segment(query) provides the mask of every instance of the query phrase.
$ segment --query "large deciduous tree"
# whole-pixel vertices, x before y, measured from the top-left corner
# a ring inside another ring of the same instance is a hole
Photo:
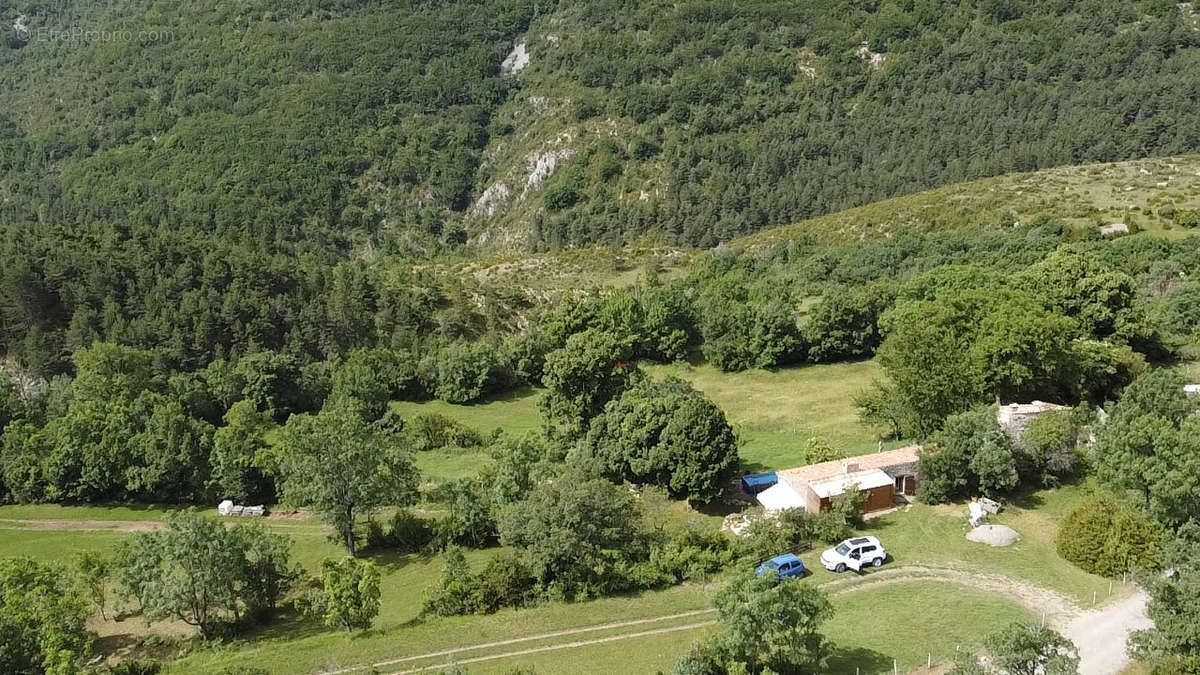
[[[16,675],[71,675],[82,671],[82,660],[90,652],[91,636],[86,632],[87,604],[59,570],[28,558],[2,558],[0,562],[0,672]]]
[[[224,623],[238,621],[247,615],[272,610],[297,575],[289,559],[287,538],[270,532],[260,524],[242,524],[229,528],[218,520],[187,512],[170,516],[164,530],[137,534],[119,546],[115,563],[116,577],[126,595],[137,600],[147,620],[174,619],[197,627],[205,638],[215,637]]]
[[[1194,496],[1200,491],[1200,418],[1192,413],[1199,406],[1182,391],[1186,380],[1174,371],[1156,370],[1145,374],[1128,387],[1122,399],[1113,409],[1108,422],[1097,431],[1096,465],[1099,478],[1114,488],[1135,494],[1142,505],[1164,525],[1175,527],[1192,518],[1200,518],[1200,505]]]
[[[811,361],[824,362],[871,356],[882,342],[883,337],[879,328],[879,318],[895,299],[895,290],[891,286],[877,284],[865,287],[837,287],[824,295],[808,317],[802,331],[808,346],[808,355]]]
[[[353,556],[356,550],[355,526],[359,516],[383,506],[405,506],[416,502],[418,474],[409,454],[397,444],[397,437],[365,422],[359,406],[350,397],[330,400],[319,413],[293,416],[285,426],[280,441],[279,480],[284,502],[311,508],[330,524]]]
[[[205,638],[215,637],[224,623],[239,621],[248,615],[272,610],[297,575],[289,559],[287,538],[270,532],[260,524],[241,524],[229,529],[218,520],[187,512],[169,516],[166,529],[136,535],[119,546],[115,563],[116,577],[126,595],[137,600],[147,620],[174,619],[197,627]]]
[[[708,502],[718,495],[738,465],[737,440],[722,411],[709,399],[682,380],[672,377],[661,381],[640,380],[607,405],[603,413],[592,421],[589,431],[576,456],[578,463],[613,479],[650,483],[666,487],[673,497]]]
[[[254,401],[242,400],[234,404],[224,416],[224,426],[216,430],[213,439],[213,448],[210,459],[212,477],[210,488],[219,499],[230,499],[239,503],[259,503],[274,499],[274,484],[264,468],[268,447],[265,434],[275,426],[271,416],[256,410]]]
[[[502,509],[499,518],[501,545],[519,547],[522,561],[534,576],[544,591],[569,597],[588,597],[616,590],[617,576],[614,571],[627,552],[641,546],[636,505],[627,490],[600,479],[578,481],[566,475],[534,487],[525,498]]]
[[[989,494],[1005,492],[1014,488],[1019,482],[1016,456],[1010,439],[999,427],[994,406],[979,406],[969,411],[950,416],[946,421],[943,429],[933,436],[932,440],[920,454],[919,467],[922,478],[917,495],[926,503],[938,503],[965,496],[969,493],[980,489]]]
[[[606,404],[621,393],[629,384],[633,368],[629,362],[632,355],[632,345],[627,337],[619,337],[597,329],[589,329],[569,337],[564,347],[548,353],[544,367],[543,383],[549,389],[539,403],[549,419],[562,426],[568,435],[580,435],[585,432],[589,421],[601,412]]]
[[[1200,564],[1196,560],[1196,551],[1200,546],[1200,522],[1192,520],[1181,526],[1162,551],[1162,566],[1175,572],[1169,575],[1147,575],[1144,581],[1150,596],[1148,612],[1154,623],[1154,627],[1131,636],[1131,653],[1137,659],[1155,667],[1153,672],[1174,673],[1191,673],[1200,668]]]
[[[1144,347],[1156,339],[1153,327],[1148,320],[1142,305],[1137,302],[1136,283],[1127,275],[1109,268],[1092,256],[1067,250],[1060,250],[1031,266],[1017,277],[1017,283],[1031,290],[1049,309],[1076,320],[1084,331],[1099,339],[1111,337],[1125,343]]]
[[[724,673],[739,665],[750,673],[773,672],[819,672],[828,653],[828,646],[819,629],[834,614],[833,606],[824,592],[812,585],[797,579],[777,579],[770,575],[757,576],[750,572],[743,572],[734,577],[714,598],[713,603],[718,612],[719,631],[706,651],[720,663]],[[689,655],[680,665],[693,658]]]

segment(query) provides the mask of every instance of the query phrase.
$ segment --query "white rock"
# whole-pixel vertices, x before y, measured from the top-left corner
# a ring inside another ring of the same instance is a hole
[[[507,205],[512,195],[511,190],[505,182],[501,181],[488,187],[471,208],[471,214],[478,217],[491,217]]]
[[[530,58],[527,49],[525,40],[522,40],[516,44],[512,50],[501,63],[500,68],[502,74],[518,73],[530,64]]]
[[[560,164],[575,154],[573,150],[565,148],[532,154],[528,159],[529,173],[526,180],[525,192],[535,189],[548,179]]]
[[[985,543],[993,547],[1004,547],[1012,545],[1021,539],[1020,535],[1014,530],[1004,525],[982,525],[970,531],[965,537],[970,541],[981,543]]]

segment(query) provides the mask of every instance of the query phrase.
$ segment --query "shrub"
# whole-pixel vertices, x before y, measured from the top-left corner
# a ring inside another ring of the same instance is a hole
[[[460,479],[448,482],[438,487],[432,498],[447,505],[447,514],[438,520],[436,527],[436,538],[440,545],[458,544],[479,548],[491,543],[497,535],[490,490],[484,479],[479,477],[471,479]]]
[[[474,584],[474,578],[461,548],[451,546],[446,550],[442,576],[439,581],[424,601],[423,611],[440,616],[450,616],[474,614],[481,605],[478,590]]]
[[[1060,527],[1057,538],[1057,549],[1060,556],[1086,571],[1103,576],[1113,577],[1128,571],[1156,569],[1159,565],[1158,555],[1162,540],[1161,532],[1154,523],[1135,511],[1107,497],[1093,497],[1069,513]]]
[[[853,529],[843,511],[833,510],[814,515],[802,509],[787,509],[774,516],[753,521],[738,545],[738,556],[758,560],[763,560],[788,551],[797,553],[810,549],[815,540],[830,544],[839,542],[852,535]],[[855,508],[861,507],[861,498],[851,498],[847,503],[859,502]]]
[[[844,458],[846,452],[836,449],[823,438],[815,437],[810,437],[805,441],[802,453],[806,464],[815,464]]]
[[[418,415],[407,421],[404,427],[415,451],[431,450],[452,447],[465,449],[480,447],[485,442],[482,434],[450,417],[442,414],[432,413]]]
[[[671,584],[689,580],[697,580],[704,579],[720,570],[732,561],[733,553],[727,538],[719,532],[706,533],[693,530],[687,530],[663,546],[654,548],[651,552],[650,563],[658,574],[661,582]],[[643,587],[649,587],[649,584],[638,584]]]
[[[428,379],[432,380],[435,397],[443,401],[460,404],[474,402],[489,392],[497,376],[498,362],[494,347],[484,342],[473,342],[457,341],[444,346],[425,359],[422,365]]]
[[[507,552],[495,555],[478,575],[472,573],[461,548],[452,546],[447,549],[443,572],[437,586],[433,588],[424,603],[424,612],[442,616],[451,616],[484,613],[493,613],[505,607],[519,607],[525,605],[533,595],[536,580],[515,554]]]
[[[536,581],[514,552],[504,552],[492,557],[484,568],[474,580],[478,588],[475,594],[478,604],[478,611],[493,613],[505,607],[520,607],[525,605],[531,597]]]
[[[414,553],[422,550],[434,539],[434,531],[426,520],[406,510],[402,509],[396,512],[386,525],[377,521],[368,522],[366,540],[368,548],[378,550],[382,549],[395,550],[401,553]]]
[[[302,613],[322,619],[329,628],[341,628],[350,631],[357,629],[362,630],[369,628],[378,614],[380,606],[380,573],[373,562],[348,557],[339,560],[327,559],[322,562],[321,588],[314,589],[298,602]]]
[[[853,535],[853,529],[844,517],[835,512],[829,511],[811,517],[810,530],[813,538],[827,544],[835,544]]]
[[[1175,223],[1181,227],[1190,228],[1194,228],[1200,225],[1200,211],[1194,210],[1182,210],[1175,213]]]
[[[863,527],[862,508],[869,498],[869,494],[864,492],[854,485],[832,501],[832,513],[834,522],[838,520],[853,527]]]

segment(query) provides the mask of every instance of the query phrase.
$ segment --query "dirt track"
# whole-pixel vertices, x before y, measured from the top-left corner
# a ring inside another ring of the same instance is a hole
[[[156,521],[129,521],[95,520],[39,519],[0,519],[0,530],[55,531],[83,531],[87,532],[102,531],[125,532],[145,532],[161,528],[163,523]]]
[[[1117,672],[1125,664],[1124,645],[1129,631],[1145,627],[1144,596],[1137,592],[1109,606],[1085,612],[1069,598],[1055,591],[997,574],[980,573],[957,568],[910,565],[873,570],[864,576],[844,576],[821,586],[834,597],[894,584],[930,581],[949,583],[1006,597],[1045,618],[1046,623],[1067,634],[1085,654],[1080,668],[1083,675],[1104,675]],[[574,637],[589,633],[629,628],[640,628],[646,625],[711,614],[716,610],[706,609],[672,615],[590,626],[420,654],[330,671],[325,671],[326,675],[344,675],[365,670],[384,669],[432,660],[437,663],[391,672],[400,675],[445,668],[455,664],[467,664],[592,645],[665,633],[704,628],[715,623],[711,620],[648,630],[634,630],[592,639],[578,640],[468,657],[467,653],[563,637]]]

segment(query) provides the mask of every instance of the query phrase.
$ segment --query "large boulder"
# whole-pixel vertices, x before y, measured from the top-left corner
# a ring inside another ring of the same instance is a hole
[[[1004,547],[1009,546],[1019,541],[1021,537],[1015,530],[1003,525],[986,524],[973,529],[965,536],[968,540],[979,543],[984,543],[994,547]]]

